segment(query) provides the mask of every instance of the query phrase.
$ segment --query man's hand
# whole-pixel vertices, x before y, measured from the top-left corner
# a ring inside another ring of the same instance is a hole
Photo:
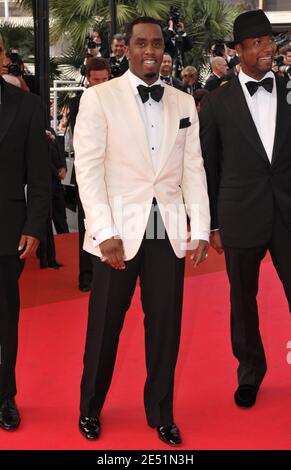
[[[210,245],[216,250],[218,254],[222,254],[224,251],[223,246],[221,241],[220,232],[219,230],[214,230],[216,231],[212,231],[210,235]]]
[[[99,245],[102,256],[100,261],[103,261],[110,265],[112,268],[121,270],[125,269],[124,256],[125,258],[122,240],[113,237],[110,239],[106,240]]]
[[[199,240],[199,242],[198,246],[192,253],[190,259],[191,259],[191,263],[193,267],[196,267],[207,258],[208,254],[209,243],[207,241],[203,240]]]
[[[58,172],[58,176],[59,180],[63,180],[65,177],[67,172],[66,168],[59,168]]]
[[[22,235],[19,244],[18,251],[22,251],[24,248],[24,251],[19,258],[23,259],[27,258],[35,253],[39,244],[39,240],[37,238],[30,236],[26,235]]]
[[[56,141],[56,139],[54,133],[53,135],[51,131],[47,130],[45,130],[46,135],[48,140],[52,142],[54,145]]]
[[[184,33],[185,31],[184,23],[180,21],[178,24],[178,30],[179,32]]]
[[[2,67],[0,65],[0,75],[8,75],[8,68],[7,66],[3,64]]]
[[[169,20],[168,23],[168,27],[170,30],[174,30],[174,25],[173,20]]]
[[[26,92],[30,92],[30,89],[26,83],[22,75],[18,76],[17,77],[19,81],[20,81],[21,89]]]

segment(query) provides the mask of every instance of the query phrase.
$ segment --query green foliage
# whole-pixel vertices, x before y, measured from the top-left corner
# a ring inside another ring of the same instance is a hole
[[[162,23],[166,25],[169,12],[171,6],[177,6],[181,12],[181,18],[185,25],[185,29],[193,42],[193,49],[186,54],[186,65],[191,64],[199,68],[208,63],[209,55],[209,49],[212,43],[220,39],[231,36],[234,19],[245,6],[246,2],[242,1],[240,6],[231,5],[225,0],[117,0],[117,27],[120,32],[126,23],[136,17],[146,15],[160,19]],[[66,36],[70,38],[71,48],[60,58],[55,61],[65,77],[75,77],[81,63],[87,36],[90,28],[97,28],[107,35],[109,31],[110,19],[109,4],[108,0],[49,0],[50,13],[52,21],[50,29],[50,41],[55,43]],[[32,0],[18,0],[24,8],[32,8]]]
[[[240,13],[240,9],[222,0],[181,0],[179,3],[185,19],[185,28],[193,42],[193,49],[186,54],[187,63],[195,66],[200,67],[207,63],[209,50],[212,44],[219,40],[223,40],[232,36],[233,23],[236,16]]]
[[[19,49],[21,56],[26,60],[32,55],[34,54],[34,39],[33,28],[30,26],[22,26],[16,25],[12,22],[5,22],[0,24],[0,32],[3,38],[5,47],[8,51],[10,47]]]

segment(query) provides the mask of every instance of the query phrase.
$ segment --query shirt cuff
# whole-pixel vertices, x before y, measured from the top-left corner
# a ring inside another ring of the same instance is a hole
[[[115,225],[113,225],[111,226],[94,233],[92,236],[92,242],[94,247],[95,247],[99,246],[102,242],[111,238],[119,235],[118,231]]]
[[[202,232],[194,232],[191,238],[191,241],[205,240],[205,241],[209,242],[209,233],[205,231],[200,231]]]

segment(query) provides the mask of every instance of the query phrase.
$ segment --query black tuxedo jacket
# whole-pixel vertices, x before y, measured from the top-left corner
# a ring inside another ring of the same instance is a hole
[[[211,74],[207,80],[204,88],[208,90],[208,91],[212,91],[219,87],[223,81],[222,78],[220,78],[213,74]]]
[[[161,76],[161,78],[163,81],[165,83],[170,86],[172,86],[175,88],[181,90],[179,91],[187,92],[186,89],[186,88],[181,80],[180,80],[175,77],[171,76],[169,77],[168,78],[169,81],[167,81],[163,80]]]
[[[119,72],[121,74],[117,76],[120,76],[122,75],[128,70],[129,66],[128,60],[126,56],[125,55],[119,65]],[[111,56],[109,59],[109,62],[111,67],[115,65],[116,65],[117,59],[115,56]]]
[[[207,176],[211,210],[212,229],[220,228],[223,243],[227,246],[246,248],[263,245],[269,241],[273,225],[274,211],[279,210],[287,227],[291,230],[291,106],[287,101],[288,91],[285,80],[276,77],[277,93],[277,109],[275,137],[272,160],[270,163],[248,108],[239,80],[235,78],[210,94],[205,96],[200,114],[201,138],[201,143]]]
[[[33,94],[24,92],[20,89],[8,84],[0,77],[1,94],[0,115],[0,218],[1,222],[0,237],[0,256],[13,255],[17,253],[21,234],[28,235],[41,238],[48,217],[50,196],[50,171],[48,155],[48,144],[44,129],[41,108],[39,98]],[[27,184],[27,203],[25,197],[25,188]]]

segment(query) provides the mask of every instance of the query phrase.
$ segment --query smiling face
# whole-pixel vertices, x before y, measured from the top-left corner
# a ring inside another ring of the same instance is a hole
[[[236,45],[236,49],[240,56],[240,62],[242,70],[249,76],[257,80],[261,80],[266,73],[271,70],[274,56],[276,51],[276,45],[272,36],[268,35],[263,37],[245,39],[242,43]]]
[[[129,44],[126,48],[126,52],[129,62],[129,70],[149,85],[153,84],[158,79],[160,67],[163,59],[164,45],[164,41],[162,31],[159,25],[147,23],[134,24],[131,38],[130,39]]]
[[[125,48],[125,41],[123,40],[114,39],[112,42],[111,46],[112,52],[117,58],[118,59],[122,58],[124,54]]]

